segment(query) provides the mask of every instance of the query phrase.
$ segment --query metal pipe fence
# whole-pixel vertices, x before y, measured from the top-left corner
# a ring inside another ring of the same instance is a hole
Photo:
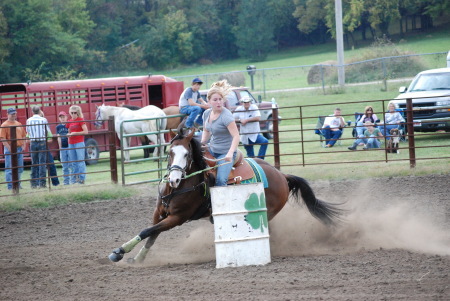
[[[273,142],[274,148],[273,154],[275,166],[281,168],[291,166],[326,165],[343,164],[354,164],[384,162],[407,161],[413,169],[419,160],[444,160],[450,158],[450,133],[441,131],[437,132],[414,132],[413,112],[420,110],[412,107],[412,99],[407,99],[407,107],[404,112],[406,121],[403,125],[406,127],[405,140],[399,144],[399,154],[390,153],[386,151],[388,143],[388,134],[381,139],[381,147],[376,149],[353,151],[347,149],[357,139],[351,135],[355,128],[354,119],[356,112],[353,108],[357,105],[362,108],[357,112],[364,113],[363,106],[372,105],[382,118],[386,112],[386,108],[391,99],[387,100],[376,100],[327,104],[318,104],[299,106],[289,106],[272,109],[277,110],[283,115],[283,122],[278,131],[274,131],[274,138]],[[316,134],[317,122],[320,116],[327,116],[332,113],[335,107],[340,107],[343,113],[342,115],[345,119],[349,119],[346,124],[353,124],[353,126],[346,125],[343,129],[343,134],[333,148],[324,148],[320,136]],[[450,123],[450,118],[444,121]],[[274,119],[274,129],[277,121]],[[450,106],[445,108],[450,110]]]
[[[273,139],[268,144],[272,146],[265,159],[279,169],[286,167],[319,165],[328,166],[334,165],[402,162],[408,163],[412,169],[421,161],[434,160],[450,160],[450,133],[441,131],[425,133],[414,131],[413,112],[420,109],[412,107],[412,100],[408,98],[405,113],[406,120],[404,124],[406,128],[405,141],[399,144],[400,154],[387,153],[386,148],[388,141],[385,136],[381,140],[381,147],[376,149],[352,151],[347,149],[355,140],[352,133],[355,128],[355,113],[363,113],[363,108],[368,105],[372,106],[380,119],[384,116],[389,99],[358,101],[327,104],[316,104],[297,106],[272,107]],[[156,145],[121,147],[122,159],[117,159],[116,136],[114,124],[114,119],[109,119],[107,130],[95,133],[102,136],[106,133],[109,137],[109,143],[101,146],[107,146],[109,154],[98,160],[110,162],[109,169],[102,169],[85,173],[109,173],[111,183],[118,183],[118,171],[117,162],[121,163],[122,179],[122,185],[131,185],[156,182],[161,181],[167,160],[167,156],[161,155],[152,158],[124,160],[123,152],[156,147],[167,147],[169,143],[159,141]],[[324,148],[319,135],[315,133],[319,117],[331,114],[336,107],[341,107],[342,115],[347,122],[342,135],[335,146],[331,148]],[[19,168],[24,167],[13,163],[12,167],[14,191],[16,195],[20,191],[18,175]],[[121,135],[122,139],[151,134],[166,134],[170,131],[165,130],[136,134],[125,134],[121,128]],[[12,149],[12,161],[17,163],[17,143],[16,139],[11,139]],[[48,190],[51,190],[51,176],[47,176]],[[179,117],[182,115],[171,115],[163,118]],[[157,120],[161,122],[160,118],[148,118],[147,120]],[[284,117],[279,124],[278,114]],[[123,121],[122,128],[124,123],[134,121]],[[450,106],[443,109],[450,110]],[[30,151],[24,153],[29,156]],[[11,127],[12,132],[16,129]],[[0,170],[5,171],[5,167]]]
[[[11,148],[11,166],[7,168],[5,163],[0,169],[6,173],[10,169],[12,176],[11,182],[7,181],[0,181],[0,185],[11,183],[12,187],[10,193],[4,194],[0,194],[0,197],[19,194],[23,188],[22,183],[43,180],[45,179],[46,183],[45,187],[39,187],[44,191],[51,191],[53,186],[57,186],[61,183],[56,184],[55,179],[62,178],[67,175],[57,175],[55,164],[51,152],[58,152],[62,149],[49,146],[51,141],[58,137],[47,137],[45,140],[45,149],[41,151],[32,151],[30,146],[26,146],[28,138],[22,139],[16,139],[17,135],[17,128],[25,128],[26,125],[9,127],[11,139],[3,140],[10,142]],[[104,145],[98,145],[99,148],[104,148],[109,149],[109,156],[103,158],[93,159],[86,158],[82,160],[78,160],[66,161],[66,163],[83,162],[88,162],[92,160],[99,161],[106,161],[110,162],[110,168],[106,169],[91,171],[87,170],[85,174],[110,173],[111,183],[117,183],[116,141],[115,139],[114,120],[108,120],[108,129],[104,131],[98,131],[93,133],[89,133],[89,136],[101,136],[105,135],[109,136],[109,143]],[[28,168],[38,167],[41,166],[46,166],[46,176],[33,178],[20,178],[19,171]],[[31,158],[33,153],[41,153],[44,152],[47,159],[45,163],[37,164],[33,163]],[[25,142],[21,153],[18,152],[17,141],[24,140]],[[19,155],[23,155],[23,165],[18,165],[18,159]],[[82,173],[70,173],[69,176],[79,175]],[[83,149],[88,150],[90,146],[86,146],[78,149]],[[4,155],[3,162],[6,163],[6,158]],[[51,125],[60,123],[48,123]],[[84,122],[91,122],[89,119]],[[29,165],[25,163],[31,162]]]

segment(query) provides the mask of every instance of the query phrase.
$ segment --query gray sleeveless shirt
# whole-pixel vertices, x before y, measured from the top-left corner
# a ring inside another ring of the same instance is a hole
[[[229,131],[227,127],[229,124],[235,120],[231,112],[228,109],[224,108],[217,119],[211,122],[209,121],[209,117],[211,113],[212,109],[206,110],[203,115],[204,125],[205,129],[212,134],[210,142],[210,147],[211,151],[215,153],[224,154],[228,153],[232,143],[233,138]]]

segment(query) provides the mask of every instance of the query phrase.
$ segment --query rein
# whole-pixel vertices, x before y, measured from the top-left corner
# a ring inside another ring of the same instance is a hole
[[[232,163],[231,160],[230,162],[226,162],[221,164],[215,165],[217,166],[210,167],[194,172],[190,174],[186,174],[186,172],[184,169],[177,165],[173,165],[168,168],[169,173],[173,170],[177,170],[181,171],[183,175],[182,179],[187,179],[191,177],[209,170],[215,169],[223,165],[229,164]],[[168,174],[167,173],[161,181],[163,183],[168,183],[169,181],[167,179]]]

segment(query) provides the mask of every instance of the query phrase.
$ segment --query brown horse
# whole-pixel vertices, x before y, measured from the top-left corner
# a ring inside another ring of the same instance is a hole
[[[167,118],[167,124],[166,129],[168,130],[173,129],[177,129],[184,117],[174,117],[170,118]],[[166,116],[179,115],[180,115],[180,111],[178,106],[169,106],[167,107],[162,109]]]
[[[109,255],[109,259],[114,262],[118,262],[123,258],[124,254],[129,252],[141,241],[148,238],[146,243],[134,258],[130,258],[127,262],[142,262],[158,236],[162,232],[183,224],[187,221],[207,217],[211,215],[209,194],[208,190],[215,181],[203,171],[208,167],[203,158],[201,146],[197,139],[193,139],[194,131],[192,130],[187,133],[183,130],[183,122],[178,129],[178,134],[172,138],[169,154],[168,173],[165,178],[160,184],[156,207],[153,216],[153,226],[143,230],[137,236],[116,249]],[[325,224],[334,224],[343,212],[335,205],[327,203],[316,198],[312,189],[304,179],[293,175],[285,175],[263,160],[255,159],[265,172],[269,184],[265,191],[267,211],[267,216],[270,221],[284,206],[292,194],[298,202],[298,192],[299,192],[310,213]]]

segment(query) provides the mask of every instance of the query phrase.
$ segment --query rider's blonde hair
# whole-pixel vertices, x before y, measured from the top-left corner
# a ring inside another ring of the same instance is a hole
[[[228,80],[222,80],[220,81],[214,82],[211,86],[211,87],[207,94],[207,99],[209,100],[213,94],[217,93],[220,94],[225,100],[226,95],[227,95],[231,92],[232,86],[226,81]]]

